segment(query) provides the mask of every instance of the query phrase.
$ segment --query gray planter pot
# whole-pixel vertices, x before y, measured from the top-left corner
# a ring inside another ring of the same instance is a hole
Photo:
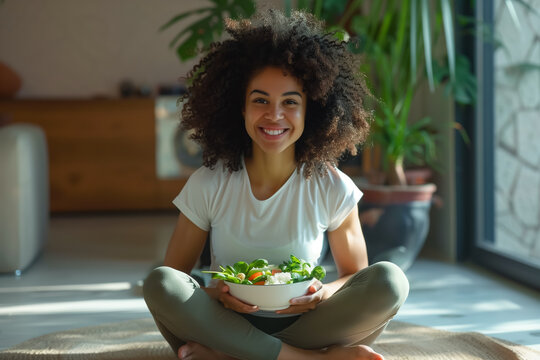
[[[370,264],[380,261],[391,261],[405,271],[413,264],[424,244],[428,233],[430,221],[430,211],[433,194],[437,187],[433,184],[405,186],[391,186],[371,185],[358,181],[357,184],[364,194],[359,203],[359,213],[366,242]]]

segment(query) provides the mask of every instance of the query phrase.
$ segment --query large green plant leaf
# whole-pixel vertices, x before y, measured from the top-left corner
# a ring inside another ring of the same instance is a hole
[[[446,43],[446,47],[448,56],[448,61],[451,81],[455,81],[455,57],[454,34],[454,30],[452,12],[450,0],[441,0],[441,9],[443,20]]]
[[[430,12],[428,0],[422,0],[421,4],[422,8],[421,10],[422,24],[422,30],[424,42],[424,47],[426,70],[430,89],[434,92],[434,84],[432,62],[431,35],[430,17],[429,14]]]
[[[410,11],[410,31],[409,35],[410,47],[410,62],[411,80],[413,83],[416,79],[417,61],[416,53],[417,49],[417,0],[411,0]]]
[[[445,64],[433,63],[434,74],[434,78],[437,85],[445,83],[445,94],[453,96],[455,101],[461,104],[471,104],[475,103],[477,90],[476,81],[476,77],[472,74],[470,61],[463,55],[458,55],[455,68],[455,78],[453,81],[450,77],[450,70],[447,63]]]
[[[196,56],[200,49],[205,49],[209,47],[212,42],[220,38],[224,28],[224,19],[229,18],[235,19],[242,18],[247,18],[251,16],[255,13],[255,4],[253,0],[208,0],[214,5],[194,10],[186,11],[175,16],[158,29],[162,31],[171,27],[186,19],[194,17],[200,17],[199,19],[182,29],[173,39],[169,45],[172,48],[176,47],[176,51],[181,61],[186,61]]]

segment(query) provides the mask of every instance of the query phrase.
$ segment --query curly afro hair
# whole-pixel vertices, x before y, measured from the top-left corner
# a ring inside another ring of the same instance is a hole
[[[251,20],[227,21],[226,31],[231,37],[221,42],[213,43],[208,52],[188,74],[189,87],[187,93],[180,101],[184,102],[182,113],[182,127],[194,130],[192,138],[201,145],[203,152],[203,165],[212,168],[220,158],[231,172],[241,169],[243,156],[250,157],[252,150],[252,142],[246,131],[242,111],[244,107],[246,88],[251,77],[259,71],[268,66],[278,67],[301,80],[308,99],[306,110],[304,132],[295,145],[295,155],[299,170],[304,165],[304,174],[308,179],[314,171],[325,175],[328,163],[335,166],[346,152],[356,153],[355,145],[362,143],[367,137],[372,114],[364,105],[370,95],[359,69],[358,59],[349,51],[346,43],[338,40],[331,34],[325,33],[323,23],[310,14],[295,11],[289,18],[275,9],[254,16]]]

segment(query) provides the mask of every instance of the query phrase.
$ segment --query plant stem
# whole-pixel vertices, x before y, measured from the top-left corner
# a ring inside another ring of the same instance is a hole
[[[399,158],[395,160],[391,160],[387,172],[387,176],[389,185],[400,185],[404,186],[407,185],[403,164],[403,157],[399,157]]]

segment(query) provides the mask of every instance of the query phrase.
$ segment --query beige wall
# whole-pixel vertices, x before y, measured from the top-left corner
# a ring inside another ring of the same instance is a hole
[[[176,84],[194,63],[182,64],[168,45],[179,29],[179,25],[160,33],[157,29],[175,14],[204,4],[204,0],[32,0],[6,0],[0,7],[0,60],[15,70],[23,78],[23,86],[18,94],[19,98],[85,98],[99,96],[117,97],[118,84],[125,79],[130,79],[136,84],[154,88],[159,84]]]

